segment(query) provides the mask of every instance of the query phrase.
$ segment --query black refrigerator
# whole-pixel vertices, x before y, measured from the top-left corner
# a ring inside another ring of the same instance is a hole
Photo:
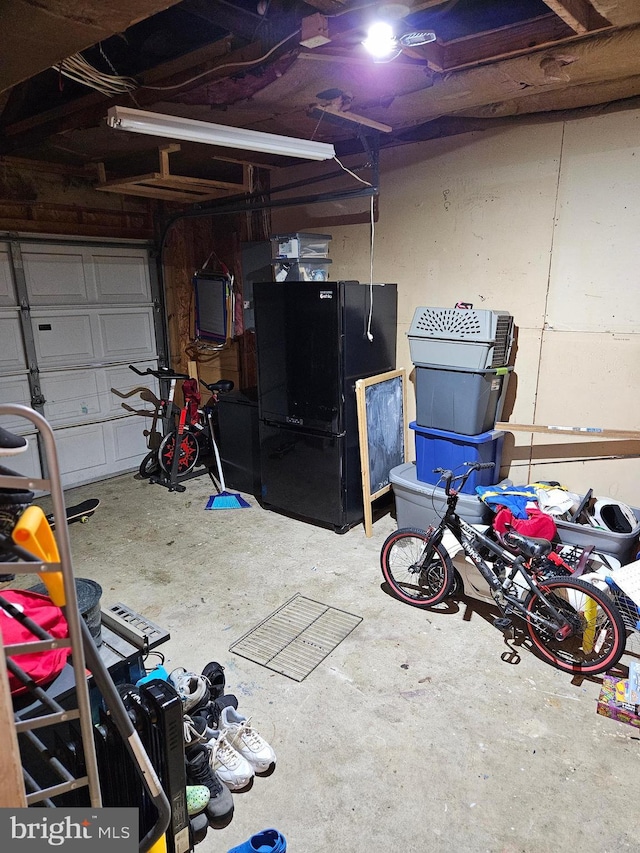
[[[253,290],[257,355],[261,498],[263,507],[342,532],[364,520],[355,387],[356,380],[395,369],[397,314],[397,286],[393,284],[363,284],[353,281],[323,282],[258,282]]]

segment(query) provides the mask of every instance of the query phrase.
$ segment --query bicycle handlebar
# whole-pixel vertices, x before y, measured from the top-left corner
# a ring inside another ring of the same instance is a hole
[[[468,469],[464,474],[457,475],[450,469],[437,468],[432,471],[438,473],[445,482],[445,491],[447,495],[450,493],[450,487],[453,482],[460,482],[461,489],[474,471],[495,468],[494,462],[487,462],[483,463],[479,462],[465,462],[464,465]]]
[[[188,374],[178,373],[168,368],[161,367],[156,370],[148,368],[144,371],[139,370],[135,365],[129,364],[129,368],[139,376],[152,375],[159,379],[166,379],[170,380],[175,379],[187,379],[191,378]]]

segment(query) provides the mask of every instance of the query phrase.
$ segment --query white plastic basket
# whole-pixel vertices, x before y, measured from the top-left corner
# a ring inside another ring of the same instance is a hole
[[[416,366],[437,365],[483,370],[508,365],[513,339],[513,316],[505,311],[427,307],[420,306],[416,309],[408,335],[412,361]]]

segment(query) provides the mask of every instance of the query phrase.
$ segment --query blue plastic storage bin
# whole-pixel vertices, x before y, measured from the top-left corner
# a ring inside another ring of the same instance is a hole
[[[441,485],[440,475],[433,472],[437,467],[453,470],[457,475],[465,472],[464,462],[494,462],[494,468],[473,472],[461,491],[465,494],[474,494],[476,486],[494,485],[499,481],[502,450],[505,432],[498,430],[492,430],[476,435],[468,435],[440,430],[423,428],[414,422],[408,424],[415,433],[417,479],[422,482]]]

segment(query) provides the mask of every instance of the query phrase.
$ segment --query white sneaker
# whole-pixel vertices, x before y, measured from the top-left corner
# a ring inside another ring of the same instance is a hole
[[[220,780],[233,792],[247,788],[252,782],[254,775],[254,770],[245,758],[229,744],[226,732],[216,730],[213,737],[206,745],[209,752],[209,764]]]
[[[200,675],[188,671],[182,667],[178,667],[170,672],[169,677],[169,681],[179,694],[182,700],[184,713],[188,713],[197,707],[206,703],[209,697],[209,685],[207,679]]]
[[[231,707],[224,707],[221,714],[221,726],[226,735],[229,742],[252,767],[255,773],[264,773],[270,770],[276,764],[276,756],[273,749],[260,734],[251,727],[249,719],[241,715]]]

